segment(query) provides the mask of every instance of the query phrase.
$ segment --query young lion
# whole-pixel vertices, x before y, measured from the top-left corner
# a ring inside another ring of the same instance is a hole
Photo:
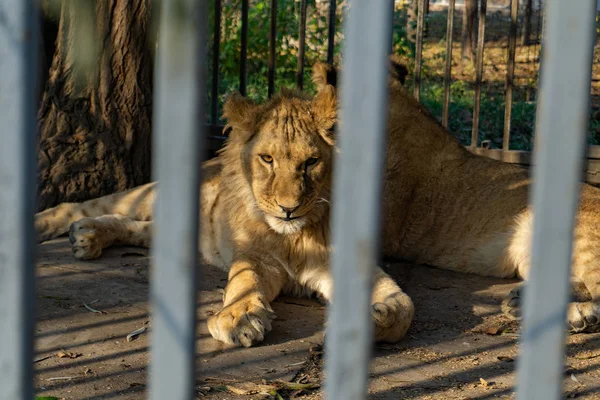
[[[314,292],[326,299],[330,299],[333,285],[329,271],[329,224],[332,160],[334,145],[333,127],[336,120],[336,94],[333,86],[327,85],[312,100],[299,93],[285,91],[263,104],[256,104],[238,95],[231,95],[224,106],[224,115],[231,130],[225,145],[217,158],[204,164],[201,193],[200,250],[205,261],[229,272],[229,279],[225,291],[222,310],[208,320],[208,328],[214,338],[224,342],[248,347],[263,340],[275,315],[270,304],[280,293],[300,294]],[[114,244],[150,246],[152,207],[156,194],[156,184],[152,183],[131,190],[78,204],[65,203],[36,215],[36,228],[42,241],[68,232],[75,258],[90,259],[99,257],[103,249]],[[413,305],[410,299],[386,273],[376,267],[373,278],[372,311],[375,340],[393,342],[403,337],[413,318]]]
[[[311,101],[297,93],[285,92],[263,104],[256,104],[238,95],[230,96],[224,108],[231,132],[226,145],[217,158],[205,164],[202,190],[201,253],[209,263],[230,270],[224,298],[224,308],[208,321],[210,333],[217,339],[246,346],[262,340],[274,316],[269,304],[280,292],[317,292],[326,299],[330,299],[332,284],[327,268],[329,253],[329,203],[332,157],[335,141],[333,126],[336,120],[335,70],[319,64],[314,69],[319,92]],[[393,67],[389,86],[389,115],[383,193],[382,252],[384,256],[487,276],[527,278],[529,266],[532,214],[527,201],[529,181],[526,171],[514,166],[474,155],[461,146],[401,85],[407,70],[392,62]],[[36,225],[42,241],[69,231],[75,257],[94,258],[100,256],[102,249],[114,243],[148,246],[155,186],[150,184],[133,190],[80,204],[64,204],[37,215]],[[597,330],[600,323],[600,190],[582,184],[582,197],[575,236],[572,279],[575,286],[584,289],[580,298],[569,306],[568,319],[571,330],[577,332]],[[413,317],[413,303],[388,276],[376,267],[373,284],[373,314],[376,340],[393,342],[403,337]],[[503,302],[503,310],[509,317],[518,318],[520,314],[520,291],[515,289]]]

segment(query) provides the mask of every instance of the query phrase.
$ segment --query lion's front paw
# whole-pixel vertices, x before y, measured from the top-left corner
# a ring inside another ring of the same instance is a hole
[[[401,339],[406,333],[412,321],[414,313],[414,306],[409,296],[402,292],[400,292],[389,296],[382,302],[373,303],[371,313],[375,322],[375,328],[374,335],[376,341],[388,342],[393,343]]]
[[[90,218],[84,218],[71,224],[69,232],[69,238],[72,248],[72,252],[76,258],[84,260],[99,258],[104,247],[101,233],[96,229],[94,219]]]
[[[226,343],[240,346],[249,347],[256,343],[260,342],[264,339],[264,335],[271,330],[271,321],[275,318],[275,314],[269,305],[259,300],[242,300],[229,305],[224,308],[217,314],[209,318],[208,323],[208,328],[213,338]]]

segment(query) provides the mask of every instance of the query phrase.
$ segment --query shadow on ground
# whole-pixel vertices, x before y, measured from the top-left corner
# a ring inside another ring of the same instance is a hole
[[[143,399],[146,393],[150,323],[148,305],[148,251],[136,248],[113,248],[95,262],[79,262],[72,257],[66,240],[60,239],[42,244],[37,268],[37,304],[36,385],[38,394],[68,399]],[[397,345],[375,345],[369,390],[371,399],[480,399],[513,397],[515,360],[517,356],[518,326],[500,315],[499,302],[516,282],[472,276],[405,264],[389,264],[387,269],[415,301],[416,317],[407,337]],[[198,311],[198,398],[221,399],[266,397],[252,392],[276,389],[283,398],[319,399],[323,397],[319,389],[299,390],[321,384],[323,325],[326,307],[308,299],[282,298],[273,305],[278,317],[270,334],[262,345],[249,349],[230,348],[213,340],[208,333],[205,322],[209,315],[219,310],[226,274],[212,268],[205,268]],[[584,399],[600,398],[600,334],[569,336],[565,389],[568,396]],[[148,330],[133,341],[126,341],[127,334],[145,326]],[[301,382],[300,386],[280,382]]]

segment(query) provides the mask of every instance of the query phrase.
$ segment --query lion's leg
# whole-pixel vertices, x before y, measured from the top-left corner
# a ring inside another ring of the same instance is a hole
[[[595,332],[600,331],[600,262],[597,258],[591,259],[587,258],[591,261],[589,265],[576,264],[573,268],[574,275],[580,287],[577,293],[578,295],[569,306],[568,313],[568,318],[571,331],[576,332]]]
[[[592,268],[588,269],[575,265],[573,268],[574,275],[571,279],[571,302],[568,307],[567,312],[567,321],[569,330],[574,333],[585,332],[595,332],[600,330],[600,268]],[[526,286],[524,283],[511,290],[502,303],[501,307],[504,314],[510,318],[518,320],[522,318],[522,299]]]
[[[411,324],[414,314],[414,306],[409,296],[403,292],[396,282],[380,268],[376,267],[373,273],[372,305],[371,312],[375,324],[374,335],[375,341],[388,342],[393,343],[403,338]],[[323,298],[330,302],[331,300],[333,284],[330,273],[323,269],[321,275],[311,270],[306,278],[300,276],[300,284],[306,284],[312,290],[316,291]]]
[[[277,268],[270,268],[250,261],[234,261],[229,272],[229,280],[225,290],[222,310],[208,319],[208,329],[214,338],[223,342],[248,347],[263,340],[265,334],[271,330],[271,321],[276,317],[270,304],[279,294],[287,282],[287,276]]]
[[[587,285],[575,279],[571,283],[571,300],[567,310],[567,322],[569,331],[574,333],[587,332],[595,332],[600,330],[600,298],[598,295],[592,296]],[[526,288],[526,284],[520,284],[509,293],[504,299],[501,307],[504,314],[508,317],[515,320],[520,320],[522,316],[522,298]]]
[[[89,206],[84,203],[64,203],[52,208],[43,211],[35,215],[35,229],[37,234],[38,242],[43,242],[60,236],[68,232],[70,225],[77,220],[88,217],[96,217],[103,214]]]
[[[74,256],[79,259],[92,259],[97,258],[102,254],[102,250],[114,244],[129,245],[144,247],[150,247],[152,222],[141,221],[137,221],[122,215],[105,215],[97,218],[83,218],[71,224],[69,232],[69,238]]]
[[[574,236],[573,257],[571,280],[571,302],[568,307],[567,321],[570,332],[588,332],[600,330],[600,236],[596,228],[600,223],[593,215],[580,214]],[[508,247],[506,260],[522,279],[527,280],[529,276],[531,252],[531,241],[533,221],[532,213],[525,213],[518,223],[516,233]],[[512,319],[520,319],[522,315],[522,297],[527,284],[521,284],[510,292],[503,301],[501,307],[504,314]]]
[[[38,241],[42,242],[62,235],[67,233],[71,224],[83,218],[94,218],[104,215],[119,214],[127,216],[137,220],[152,220],[152,206],[155,194],[155,184],[151,183],[130,190],[79,203],[64,203],[36,214],[35,219],[35,227],[38,237]]]
[[[375,328],[374,335],[376,341],[390,342],[391,343],[396,342],[403,337],[410,326],[414,315],[414,306],[409,296],[403,292],[393,279],[377,266],[374,272],[374,283],[372,297],[372,310],[371,312],[375,322]]]

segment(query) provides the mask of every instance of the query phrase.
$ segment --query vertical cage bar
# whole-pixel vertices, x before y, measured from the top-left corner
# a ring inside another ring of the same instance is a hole
[[[206,2],[202,0],[173,0],[162,2],[156,77],[154,111],[155,119],[153,137],[153,176],[159,181],[157,202],[155,206],[156,233],[153,243],[153,258],[150,291],[151,306],[153,317],[151,342],[152,346],[149,384],[150,398],[154,400],[195,398],[195,349],[198,237],[198,219],[200,168],[200,155],[203,151],[205,137],[204,124],[200,123],[203,112],[205,57]]]
[[[300,22],[299,33],[298,56],[297,71],[296,75],[297,87],[302,90],[303,89],[304,75],[304,68],[305,46],[306,21],[307,17],[307,0],[301,0],[300,9]]]
[[[538,57],[538,71],[540,67],[543,51],[543,45],[545,40],[546,30],[546,7],[542,4],[542,0],[539,0],[539,8],[538,25],[536,34],[537,34],[539,38]]]
[[[418,0],[417,21],[416,45],[415,54],[415,64],[414,87],[414,96],[417,100],[421,100],[420,99],[421,75],[422,71],[422,58],[423,36],[424,25],[425,15],[424,8],[425,10],[425,0]]]
[[[247,58],[248,36],[248,12],[249,7],[248,0],[242,0],[241,23],[241,40],[240,63],[240,84],[239,89],[240,93],[244,96],[246,95],[247,81]]]
[[[532,16],[533,0],[525,0],[523,23],[521,43],[522,47],[530,44],[531,28]]]
[[[542,0],[538,0],[537,14],[536,33],[536,41],[540,44],[541,44],[543,40],[542,36],[543,22],[544,8],[542,4]]]
[[[277,22],[277,0],[271,0],[271,8],[270,25],[269,48],[269,55],[268,78],[268,95],[270,98],[273,94],[275,89],[275,75],[276,53]]]
[[[221,30],[221,0],[214,0],[214,21],[213,44],[212,76],[212,84],[211,107],[211,122],[213,125],[217,125],[218,115],[218,106],[219,84],[219,64],[220,52]]]
[[[536,128],[532,196],[534,213],[531,270],[524,298],[524,318],[517,378],[517,400],[556,400],[563,398],[562,391],[565,336],[565,320],[570,287],[570,273],[573,232],[582,176],[589,110],[592,59],[595,34],[595,16],[596,0],[583,0],[572,2],[561,0],[547,0],[546,7],[548,28],[544,34],[544,39],[540,94],[538,103]]]
[[[452,65],[453,35],[453,23],[455,7],[455,0],[449,0],[448,11],[448,15],[446,37],[446,54],[444,78],[444,93],[442,117],[442,125],[446,128],[448,128],[449,118],[450,89]]]
[[[33,340],[35,321],[35,280],[34,257],[35,252],[33,222],[35,199],[36,82],[39,75],[38,64],[38,32],[39,24],[37,8],[33,1],[19,0],[0,0],[0,8],[2,19],[0,34],[0,132],[0,337],[0,399],[33,399]]]
[[[509,34],[507,71],[506,80],[505,110],[504,121],[503,144],[502,149],[506,151],[510,150],[510,138],[511,120],[513,96],[514,72],[515,66],[516,44],[517,38],[518,14],[519,0],[511,0],[511,22]]]
[[[336,0],[330,0],[329,8],[328,13],[328,37],[327,60],[327,64],[333,64],[334,59],[335,47],[336,20],[336,12],[337,4]]]
[[[479,10],[478,35],[476,61],[476,70],[475,93],[473,115],[473,120],[471,146],[474,148],[478,146],[478,137],[480,113],[481,92],[483,69],[484,44],[485,42],[485,21],[487,5],[487,0],[481,0]]]
[[[393,12],[393,0],[377,1],[362,0],[353,2],[345,23],[345,56],[341,92],[341,113],[340,156],[336,158],[334,182],[332,225],[332,240],[334,251],[332,258],[332,270],[334,286],[332,304],[329,310],[329,330],[326,340],[326,394],[329,399],[359,400],[365,397],[372,333],[370,309],[371,272],[378,255],[380,189],[387,114],[387,59],[390,46]]]

